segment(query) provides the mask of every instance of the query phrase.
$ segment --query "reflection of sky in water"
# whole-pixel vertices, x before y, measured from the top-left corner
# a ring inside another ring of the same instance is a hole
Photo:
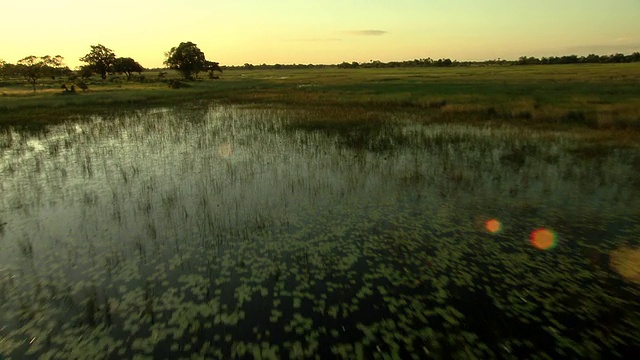
[[[526,131],[446,125],[396,125],[368,134],[364,143],[350,141],[348,136],[288,127],[287,122],[306,115],[301,113],[228,107],[196,107],[192,109],[133,112],[119,118],[55,127],[46,134],[12,134],[11,146],[0,153],[0,225],[0,268],[7,269],[26,268],[25,258],[32,256],[35,271],[78,281],[104,278],[100,272],[139,256],[150,256],[162,266],[184,252],[199,260],[201,245],[216,242],[216,255],[237,257],[259,255],[258,263],[287,259],[306,263],[298,252],[317,245],[311,256],[327,253],[344,255],[344,272],[365,268],[362,260],[348,258],[350,250],[365,254],[392,254],[369,259],[369,269],[385,269],[389,274],[431,271],[452,277],[456,283],[479,283],[495,292],[505,291],[526,306],[535,302],[530,292],[564,273],[563,262],[571,258],[571,276],[581,277],[580,272],[610,269],[632,282],[638,280],[637,257],[640,210],[640,182],[635,165],[640,157],[639,149],[596,147],[562,135],[542,135]],[[560,266],[545,266],[529,290],[522,290],[510,277],[521,278],[542,260]],[[421,284],[429,279],[418,276],[410,284]],[[168,283],[183,278],[169,274]],[[253,239],[253,245],[235,239]],[[594,268],[580,268],[588,261]]]
[[[241,226],[258,218],[283,219],[302,210],[327,208],[346,209],[350,206],[395,201],[406,207],[446,207],[454,218],[493,213],[497,218],[485,220],[485,230],[496,234],[504,224],[520,231],[523,237],[542,224],[552,224],[556,231],[563,232],[587,224],[614,233],[624,231],[623,226],[633,223],[640,208],[636,172],[630,160],[639,156],[633,149],[605,149],[599,153],[581,152],[579,141],[560,137],[547,138],[534,134],[525,137],[517,131],[441,125],[424,126],[410,125],[378,134],[378,138],[401,137],[403,146],[392,146],[378,153],[351,147],[336,137],[314,132],[285,130],[267,111],[231,108],[204,108],[195,110],[134,113],[119,119],[56,127],[48,133],[35,136],[14,133],[14,147],[3,150],[0,215],[6,224],[4,240],[29,239],[42,245],[57,238],[108,237],[132,236],[145,231],[140,225],[150,222],[164,231],[181,231],[199,236],[194,223],[215,219],[215,225],[230,228]],[[530,234],[532,245],[545,248],[556,243],[555,237],[542,230]],[[275,117],[297,116],[275,111]],[[10,262],[12,251],[4,250],[6,260]]]

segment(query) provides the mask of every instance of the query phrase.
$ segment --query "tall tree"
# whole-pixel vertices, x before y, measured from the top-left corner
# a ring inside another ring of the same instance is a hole
[[[39,79],[46,76],[55,76],[57,70],[61,68],[63,59],[60,55],[53,57],[48,55],[40,57],[38,57],[31,55],[18,61],[17,66],[17,71],[32,85],[34,93],[36,90],[36,84]]]
[[[141,65],[132,58],[127,57],[127,58],[121,57],[114,60],[113,66],[113,71],[126,74],[128,81],[134,72],[140,74],[145,69]]]
[[[182,74],[185,79],[193,79],[192,74],[197,74],[206,68],[207,62],[205,55],[197,46],[197,45],[191,42],[182,42],[176,47],[172,47],[169,52],[165,53],[166,59],[164,62],[169,68],[177,70]]]
[[[91,45],[91,52],[87,54],[78,60],[85,62],[90,66],[91,70],[99,74],[103,80],[107,78],[107,74],[111,69],[113,64],[116,59],[116,56],[112,50],[100,44],[96,45]]]

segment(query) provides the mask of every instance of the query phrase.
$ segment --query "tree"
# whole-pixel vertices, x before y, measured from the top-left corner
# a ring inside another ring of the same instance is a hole
[[[122,73],[126,74],[128,81],[134,72],[140,74],[145,69],[141,65],[132,58],[127,58],[121,57],[114,60],[113,67],[113,71],[118,73]]]
[[[606,58],[605,62],[610,63],[623,63],[625,58],[624,54],[618,53],[610,55]]]
[[[165,53],[166,59],[164,62],[169,68],[177,70],[182,74],[185,79],[193,79],[192,74],[197,75],[201,71],[207,69],[207,61],[204,54],[197,46],[197,45],[191,42],[182,42],[176,47],[171,48],[169,52]]]
[[[106,79],[107,74],[111,69],[116,59],[116,56],[112,50],[100,44],[91,47],[91,52],[87,54],[79,60],[87,63],[91,70],[99,74],[103,80]]]
[[[84,79],[89,79],[93,74],[93,73],[90,66],[86,65],[85,66],[81,66],[77,71],[77,75]]]
[[[56,70],[61,68],[63,59],[62,57],[58,55],[54,57],[48,55],[40,57],[38,57],[31,55],[18,61],[17,66],[17,71],[32,85],[34,93],[36,90],[36,86],[38,79],[47,76],[55,76]]]
[[[207,60],[205,63],[205,69],[209,71],[218,71],[221,73],[223,72],[222,68],[219,66],[219,62],[215,62],[209,61]]]
[[[1,73],[3,77],[12,77],[18,75],[18,70],[17,70],[19,66],[15,64],[9,63],[4,63],[4,64],[1,70]]]
[[[630,55],[628,55],[629,61],[630,62],[640,62],[640,52],[635,52]]]
[[[585,63],[598,63],[601,61],[601,57],[599,55],[593,54],[589,54],[584,60]]]
[[[220,78],[213,73],[218,70],[221,74],[223,71],[221,67],[220,67],[218,62],[214,62],[206,60],[205,63],[205,70],[208,71],[210,80],[211,79],[217,79]]]

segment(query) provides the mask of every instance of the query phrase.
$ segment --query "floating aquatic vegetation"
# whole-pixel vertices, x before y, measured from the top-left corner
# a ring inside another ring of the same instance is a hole
[[[627,240],[639,236],[640,201],[634,162],[640,149],[612,149],[592,158],[574,150],[584,145],[580,140],[563,136],[448,124],[428,125],[409,118],[377,119],[360,133],[357,120],[344,125],[345,132],[322,128],[320,120],[336,114],[205,105],[193,108],[129,113],[110,119],[94,119],[81,124],[69,123],[36,138],[45,151],[31,146],[29,134],[16,134],[0,160],[0,213],[5,224],[0,243],[0,354],[6,358],[131,358],[135,357],[270,358],[492,358],[629,356],[639,349],[640,311],[636,244]],[[549,226],[531,236],[532,227]],[[313,119],[309,129],[299,123]]]

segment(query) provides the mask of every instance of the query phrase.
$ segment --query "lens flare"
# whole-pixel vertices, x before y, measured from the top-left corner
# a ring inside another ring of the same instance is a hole
[[[530,240],[533,246],[541,250],[547,250],[555,247],[557,243],[556,234],[552,231],[548,229],[544,228],[540,228],[535,230],[531,233]]]
[[[486,221],[485,226],[486,230],[490,232],[491,233],[497,233],[501,228],[501,224],[498,220],[494,219],[489,219],[491,220]]]
[[[627,280],[640,285],[640,248],[634,248],[627,246],[623,246],[610,253],[610,267]]]

